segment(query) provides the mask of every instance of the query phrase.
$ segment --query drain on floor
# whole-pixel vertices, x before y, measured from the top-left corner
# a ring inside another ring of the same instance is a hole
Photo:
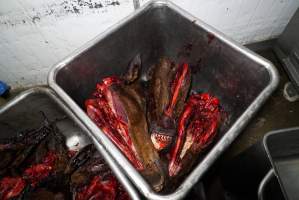
[[[284,93],[283,91],[284,96],[288,101],[293,102],[298,101],[299,99],[299,92],[297,90],[291,82],[289,82],[285,84],[284,89]]]

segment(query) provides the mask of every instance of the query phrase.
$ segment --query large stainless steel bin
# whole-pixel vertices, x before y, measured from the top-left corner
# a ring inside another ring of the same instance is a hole
[[[54,66],[49,75],[48,80],[49,84],[93,134],[122,168],[127,175],[144,196],[151,199],[181,199],[201,177],[219,156],[231,143],[236,137],[277,86],[278,82],[278,74],[271,63],[230,39],[218,31],[168,1],[152,1],[79,49],[64,60]],[[190,174],[186,177],[179,187],[171,193],[165,194],[155,193],[147,183],[115,146],[87,116],[84,109],[84,100],[89,98],[97,83],[105,76],[121,74],[125,70],[128,63],[137,53],[141,53],[144,69],[148,68],[162,56],[167,56],[176,61],[185,60],[192,64],[193,73],[192,90],[208,91],[220,98],[223,108],[227,114],[227,118],[221,127],[215,143],[201,158]]]
[[[68,117],[64,120],[57,122],[57,126],[66,138],[66,146],[71,149],[75,146],[76,149],[84,146],[92,142],[94,139],[86,128],[58,98],[50,88],[38,87],[23,92],[6,104],[0,107],[0,138],[8,138],[13,136],[20,131],[36,127],[40,127],[41,123],[43,123],[44,119],[41,114],[40,111],[44,112],[49,119],[52,120],[66,116]],[[106,162],[110,165],[111,169],[126,189],[128,193],[133,200],[138,200],[139,198],[136,191],[126,177],[120,171],[119,167],[106,155],[107,153],[100,144],[96,144],[97,149],[99,149],[102,155],[106,158]]]

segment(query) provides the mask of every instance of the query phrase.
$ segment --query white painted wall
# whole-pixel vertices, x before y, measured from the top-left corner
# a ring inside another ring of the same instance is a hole
[[[213,26],[224,33],[243,44],[245,44],[260,41],[277,37],[284,29],[288,22],[299,6],[299,0],[171,0],[175,3],[188,11],[195,16],[207,23]],[[147,0],[141,0],[143,4],[149,1]]]
[[[133,0],[16,0],[0,0],[0,80],[6,81],[14,87],[46,83],[46,78],[50,67],[74,50],[97,35],[110,26],[129,14],[134,11]],[[229,36],[243,44],[273,38],[280,34],[299,5],[299,0],[172,0],[177,4],[204,21],[212,25]],[[140,0],[142,6],[147,0]]]

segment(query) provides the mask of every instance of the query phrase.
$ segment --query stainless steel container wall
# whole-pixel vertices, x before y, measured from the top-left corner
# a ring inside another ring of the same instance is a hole
[[[266,187],[266,184],[271,177],[276,177],[278,180],[281,188],[286,200],[297,200],[299,195],[298,186],[299,188],[299,164],[299,127],[294,127],[292,128],[282,129],[280,130],[272,131],[266,134],[263,141],[265,149],[267,153],[269,159],[272,165],[273,169],[269,171],[269,176],[264,178],[265,183],[261,183],[260,187]]]
[[[49,88],[37,87],[23,92],[8,103],[2,107],[0,107],[0,138],[8,138],[13,136],[20,131],[28,129],[32,129],[32,127],[39,127],[44,120],[40,112],[43,111],[50,120],[53,120],[67,115],[67,119],[57,122],[57,126],[66,138],[66,144],[68,148],[72,149],[73,145],[79,144],[79,148],[91,143],[94,139],[92,136],[88,137],[90,134],[85,127],[57,97]],[[126,177],[120,171],[119,167],[110,159],[106,160],[119,180],[127,190],[132,199],[138,200],[139,198],[136,192]],[[101,150],[102,155],[109,158],[101,145],[96,144],[96,147]]]
[[[122,166],[124,171],[143,195],[151,199],[179,199],[186,195],[189,189],[196,183],[219,156],[231,143],[253,115],[269,96],[278,84],[278,74],[271,63],[228,38],[221,33],[168,1],[155,1],[149,3],[131,15],[91,41],[54,67],[51,71],[48,78],[49,84],[88,128],[116,161]],[[162,56],[166,56],[178,62],[184,60],[191,64],[194,73],[192,78],[192,90],[201,91],[208,91],[220,98],[223,108],[227,114],[227,118],[221,127],[217,139],[213,146],[200,160],[193,170],[173,193],[162,195],[154,192],[146,182],[114,145],[86,115],[84,109],[84,100],[90,97],[96,85],[103,77],[111,75],[118,75],[124,72],[128,63],[137,53],[141,53],[144,69],[148,68]]]

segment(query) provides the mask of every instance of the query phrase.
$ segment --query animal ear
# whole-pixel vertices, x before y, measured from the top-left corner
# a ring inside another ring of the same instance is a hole
[[[132,83],[133,82],[139,78],[141,69],[141,55],[139,54],[137,54],[130,62],[127,69],[126,73],[123,76],[124,81],[128,84]]]

